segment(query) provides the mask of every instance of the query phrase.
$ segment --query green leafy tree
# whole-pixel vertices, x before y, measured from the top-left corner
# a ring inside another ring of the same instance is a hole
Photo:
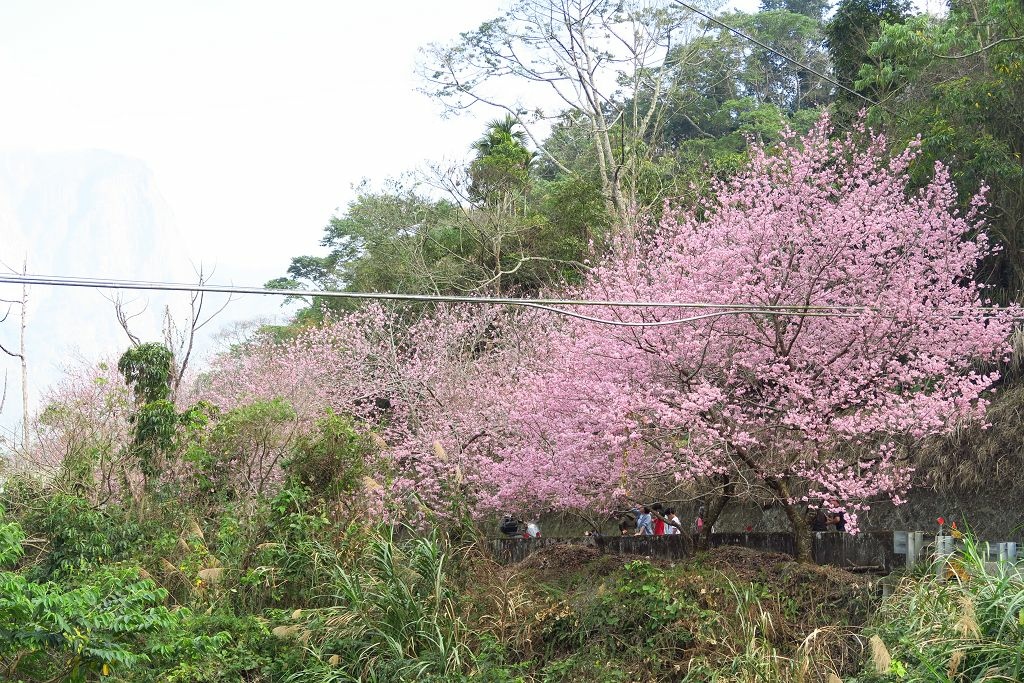
[[[834,74],[839,82],[853,88],[858,80],[861,69],[873,63],[868,53],[872,43],[878,38],[883,23],[890,25],[904,22],[910,13],[912,3],[908,0],[840,0],[833,15],[825,27],[826,45],[830,56]],[[845,116],[850,117],[864,105],[865,101],[846,91],[839,91],[836,96],[840,102],[845,104]],[[865,83],[861,91],[867,98],[876,99],[881,95],[877,89]]]
[[[314,497],[337,501],[344,506],[353,503],[357,494],[363,490],[364,478],[368,473],[367,458],[377,450],[372,439],[356,429],[351,419],[332,413],[318,422],[317,427],[312,433],[299,435],[289,457],[284,464],[284,469],[292,483],[307,488]]]
[[[794,64],[775,53],[731,34],[718,38],[724,48],[738,50],[742,58],[737,80],[741,94],[753,97],[759,102],[773,105],[789,113],[819,106],[831,100],[831,85],[809,70]],[[736,13],[723,17],[724,21],[820,73],[828,72],[828,56],[824,48],[824,37],[820,21],[805,14],[779,9],[752,14]]]
[[[668,86],[662,89],[665,115],[659,124],[661,145],[640,168],[637,187],[641,205],[655,213],[666,197],[688,201],[705,191],[711,178],[727,176],[742,166],[751,139],[770,146],[779,140],[786,126],[805,131],[832,97],[830,84],[807,69],[798,68],[774,54],[708,22],[705,33],[675,48],[665,67]],[[811,2],[787,9],[788,3],[763,4],[764,11],[752,15],[738,12],[723,17],[724,21],[822,72],[827,72],[827,56],[823,50],[821,26]],[[641,97],[654,96],[649,92],[642,92]]]
[[[333,216],[325,228],[321,245],[330,249],[326,256],[301,256],[293,258],[286,277],[269,282],[269,287],[311,290],[310,307],[299,316],[300,322],[320,320],[325,312],[350,308],[351,302],[314,296],[315,292],[348,290],[411,293],[449,291],[473,280],[467,271],[469,240],[463,240],[464,217],[460,208],[452,203],[428,199],[412,188],[394,184],[379,192],[364,187],[341,215]]]
[[[474,143],[475,156],[465,168],[436,169],[428,182],[448,195],[448,199],[434,199],[419,191],[418,186],[392,183],[379,192],[366,189],[326,226],[321,244],[330,250],[327,255],[293,257],[287,277],[268,282],[269,287],[310,291],[309,307],[300,311],[295,321],[300,324],[321,321],[326,312],[350,309],[355,302],[316,295],[318,291],[367,291],[401,293],[532,293],[577,275],[596,231],[598,240],[608,223],[598,187],[579,180],[578,176],[534,177],[535,155],[525,146],[525,137],[514,118],[508,117],[490,123],[483,136]]]
[[[995,297],[1005,302],[1019,297],[1024,281],[1024,47],[1024,7],[1012,0],[959,0],[952,4],[948,16],[941,19],[922,14],[900,23],[883,23],[879,36],[868,51],[869,62],[861,66],[857,88],[877,93],[886,108],[873,110],[873,115],[899,136],[909,139],[920,134],[923,155],[917,171],[922,177],[937,159],[949,164],[965,203],[980,186],[989,186],[990,233],[1003,248],[988,260],[980,276],[995,288]]]
[[[508,210],[516,211],[520,209],[530,184],[530,169],[536,154],[526,148],[526,134],[518,128],[518,121],[512,115],[489,123],[485,135],[472,145],[476,155],[469,168],[471,197],[489,206],[497,205]]]
[[[298,427],[296,412],[285,399],[276,398],[268,401],[258,401],[230,410],[219,417],[207,436],[186,450],[184,456],[195,468],[196,474],[194,482],[198,499],[228,502],[249,500],[269,492],[272,486],[280,483],[282,476],[281,465],[287,457],[297,438]]]
[[[830,4],[829,0],[761,0],[760,9],[763,12],[779,10],[785,10],[794,13],[801,14],[818,22],[822,21],[824,13]]]

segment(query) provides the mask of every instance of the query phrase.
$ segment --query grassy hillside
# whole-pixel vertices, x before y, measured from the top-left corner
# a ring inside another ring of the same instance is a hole
[[[8,681],[234,682],[239,681],[438,681],[537,682],[776,681],[1019,680],[1024,654],[1024,584],[1019,577],[987,573],[967,552],[958,565],[962,577],[943,584],[926,572],[904,578],[890,598],[879,603],[876,579],[835,569],[797,564],[788,557],[724,547],[679,563],[599,554],[591,547],[551,547],[514,566],[498,566],[473,539],[472,528],[444,536],[354,524],[342,527],[331,522],[330,509],[292,488],[254,507],[198,518],[170,503],[145,517],[114,506],[97,508],[76,497],[9,486],[0,540],[0,673]],[[874,674],[872,634],[887,644],[884,672]],[[934,678],[930,672],[939,665],[954,675]]]

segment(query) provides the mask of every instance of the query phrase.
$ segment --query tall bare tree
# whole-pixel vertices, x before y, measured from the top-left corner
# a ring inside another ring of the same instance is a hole
[[[701,59],[698,53],[684,48],[690,37],[703,30],[690,13],[673,3],[639,0],[517,0],[505,14],[465,33],[452,45],[432,44],[425,49],[420,71],[427,84],[423,90],[439,99],[450,114],[481,105],[502,110],[515,119],[544,158],[568,176],[574,174],[567,162],[541,142],[548,126],[555,118],[585,127],[589,134],[607,210],[613,218],[616,232],[630,234],[638,196],[637,180],[641,165],[658,152],[657,140],[670,100],[671,72],[681,61]],[[539,90],[555,103],[558,111],[546,114],[542,109],[527,107],[506,94],[526,87]]]
[[[12,300],[0,300],[0,303],[8,304],[7,310],[0,319],[0,323],[4,322],[9,317],[12,305],[18,305],[20,314],[20,329],[18,350],[14,351],[0,341],[0,351],[11,357],[19,359],[21,371],[22,425],[22,431],[21,446],[23,450],[27,449],[29,438],[29,422],[30,416],[28,382],[28,367],[26,345],[28,286],[23,282],[20,299]],[[6,400],[7,376],[5,371],[3,394],[3,400],[0,400],[0,409]],[[27,275],[27,255],[23,262],[22,271],[18,274]],[[19,273],[16,270],[7,266],[12,273]]]
[[[172,394],[176,394],[180,385],[184,378],[195,350],[197,333],[205,327],[227,307],[235,298],[230,294],[214,310],[210,311],[206,293],[197,289],[209,283],[213,275],[213,271],[206,273],[201,265],[196,270],[196,290],[188,292],[189,301],[187,311],[183,317],[175,317],[169,305],[164,308],[162,326],[164,345],[173,353],[174,369],[171,379]],[[133,346],[138,346],[142,339],[132,330],[132,321],[142,315],[149,305],[143,301],[135,311],[130,308],[135,301],[126,300],[121,293],[107,298],[114,306],[116,318]]]

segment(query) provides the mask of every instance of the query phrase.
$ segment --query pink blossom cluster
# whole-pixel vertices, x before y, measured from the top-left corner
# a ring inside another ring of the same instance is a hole
[[[497,508],[513,500],[546,507],[608,506],[652,481],[699,480],[730,473],[793,491],[784,502],[812,498],[847,512],[851,530],[868,499],[899,499],[909,485],[911,469],[893,442],[909,443],[949,429],[957,419],[982,417],[995,372],[979,372],[977,362],[998,360],[1006,353],[1010,318],[982,307],[988,303],[974,279],[977,264],[993,250],[982,229],[983,195],[975,197],[968,212],[960,212],[948,169],[939,164],[925,187],[911,191],[908,172],[917,157],[916,144],[890,157],[884,138],[862,129],[834,138],[826,117],[803,139],[790,133],[773,153],[757,147],[746,171],[716,185],[713,197],[693,208],[666,207],[661,221],[634,243],[622,244],[576,294],[585,299],[660,302],[708,302],[724,308],[586,308],[588,315],[647,325],[620,328],[574,319],[551,329],[535,370],[518,385],[508,423],[511,445],[486,463],[490,487],[481,500]],[[707,317],[685,324],[660,325],[656,323],[699,314]],[[761,312],[733,312],[723,307],[736,304],[760,306]],[[790,316],[765,312],[789,305]]]
[[[328,410],[355,416],[363,427],[378,434],[385,445],[374,467],[373,479],[391,508],[442,511],[455,493],[466,494],[486,484],[480,480],[480,470],[467,457],[486,458],[493,435],[503,432],[505,412],[496,406],[509,400],[508,384],[514,382],[523,345],[536,343],[526,326],[532,318],[515,316],[493,308],[450,307],[418,312],[372,305],[310,328],[286,343],[261,343],[242,353],[218,358],[198,394],[226,411],[259,400],[281,397],[293,406],[301,429],[312,429]]]
[[[93,477],[96,495],[103,499],[123,492],[126,485],[131,488],[142,484],[124,450],[131,440],[131,417],[133,410],[131,395],[116,367],[116,361],[105,360],[97,363],[80,362],[68,367],[62,379],[43,394],[40,401],[41,409],[33,418],[28,450],[18,455],[24,466],[49,478],[60,479],[69,469]]]

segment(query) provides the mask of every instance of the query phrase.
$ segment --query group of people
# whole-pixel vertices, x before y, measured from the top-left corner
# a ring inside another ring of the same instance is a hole
[[[675,535],[683,533],[683,524],[673,507],[665,508],[659,503],[639,506],[630,511],[633,518],[624,520],[619,524],[620,536],[652,536]],[[541,536],[540,528],[536,521],[525,522],[520,518],[507,514],[501,521],[500,530],[508,538],[537,538]],[[826,512],[823,508],[819,508],[811,521],[811,530],[815,532],[831,530],[845,532],[845,518],[843,512]],[[704,509],[701,505],[691,528],[687,532],[701,534],[704,528]],[[585,535],[592,536],[601,535],[596,531],[588,531]]]
[[[541,532],[538,523],[535,521],[524,522],[523,520],[512,515],[505,515],[502,520],[499,529],[507,537],[537,538],[541,537]]]
[[[633,510],[636,517],[635,522],[623,521],[620,525],[620,535],[625,536],[631,535],[640,536],[656,536],[681,534],[683,525],[674,508],[665,508],[660,504],[655,504],[651,506],[642,506]],[[698,533],[703,530],[703,511],[698,514],[695,526]]]

